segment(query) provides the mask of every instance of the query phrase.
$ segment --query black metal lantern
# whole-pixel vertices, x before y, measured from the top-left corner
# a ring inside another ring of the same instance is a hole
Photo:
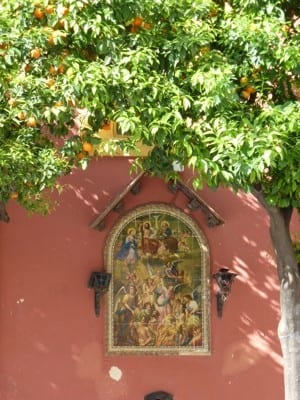
[[[100,314],[100,300],[101,296],[107,292],[108,290],[111,279],[111,274],[106,272],[92,272],[88,284],[88,288],[90,289],[94,289],[95,295],[94,301],[95,315],[98,317]]]
[[[223,313],[223,306],[229,295],[231,291],[231,286],[237,274],[232,272],[227,268],[223,267],[224,268],[220,268],[218,272],[213,275],[213,277],[216,281],[219,287],[219,289],[216,296],[217,296],[217,309],[218,317],[221,318]]]

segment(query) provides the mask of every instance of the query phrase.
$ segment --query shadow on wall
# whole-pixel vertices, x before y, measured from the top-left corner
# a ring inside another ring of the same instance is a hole
[[[239,333],[237,339],[230,341],[224,353],[222,367],[222,374],[232,376],[239,374],[259,365],[262,360],[267,361],[273,369],[282,375],[282,360],[277,333],[277,324],[280,317],[280,309],[278,300],[279,286],[273,252],[270,240],[268,236],[268,217],[261,209],[255,198],[240,192],[236,196],[232,194],[231,207],[234,211],[235,217],[226,223],[230,224],[230,237],[223,237],[222,246],[231,248],[232,253],[227,262],[238,275],[232,288],[232,294],[225,305],[225,317],[227,308]],[[224,266],[223,254],[219,253],[214,259],[214,265]],[[239,201],[242,205],[237,206]]]
[[[86,171],[76,170],[76,173],[62,179],[62,182],[65,188],[64,197],[66,196],[70,199],[69,204],[70,206],[74,204],[75,208],[79,205],[72,200],[72,194],[84,206],[89,213],[91,209],[94,215],[99,215],[109,203],[134,177],[130,174],[130,169],[133,159],[121,158],[116,162],[117,157],[113,158],[105,158],[103,161],[103,169],[99,171],[99,164],[97,166],[97,162],[92,162],[89,168],[89,175]],[[98,161],[101,165],[102,160]],[[77,182],[81,182],[80,186]]]

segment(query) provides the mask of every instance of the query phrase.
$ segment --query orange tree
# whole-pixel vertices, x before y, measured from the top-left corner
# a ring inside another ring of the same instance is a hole
[[[279,333],[285,364],[285,386],[286,400],[300,400],[300,285],[299,272],[289,230],[292,211],[300,207],[299,189],[300,125],[299,119],[300,71],[299,35],[300,25],[298,1],[246,0],[217,1],[207,0],[143,0],[64,0],[58,1],[2,0],[0,6],[0,103],[0,213],[3,220],[8,220],[4,205],[13,197],[28,209],[44,211],[47,204],[43,198],[44,189],[56,187],[57,178],[80,166],[85,167],[92,152],[92,145],[98,142],[95,132],[110,120],[117,121],[122,133],[130,133],[119,145],[126,150],[134,149],[139,141],[154,148],[146,159],[137,161],[137,165],[155,174],[163,174],[168,178],[174,177],[172,163],[176,161],[195,169],[194,186],[199,189],[204,181],[211,187],[222,185],[253,192],[269,214],[271,236],[276,254],[281,291],[281,317]]]

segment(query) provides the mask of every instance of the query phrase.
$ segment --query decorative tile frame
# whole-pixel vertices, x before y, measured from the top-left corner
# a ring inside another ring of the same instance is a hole
[[[177,208],[160,203],[141,206],[131,211],[120,219],[112,229],[107,239],[105,251],[105,262],[107,271],[113,274],[107,301],[106,345],[108,354],[205,355],[210,355],[210,301],[209,278],[210,265],[208,243],[202,231],[193,219]]]

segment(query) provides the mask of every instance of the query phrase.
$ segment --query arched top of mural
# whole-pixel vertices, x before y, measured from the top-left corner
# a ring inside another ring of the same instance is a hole
[[[162,203],[151,203],[132,210],[119,220],[110,232],[105,249],[106,269],[113,275],[108,298],[107,351],[111,354],[188,354],[205,355],[210,354],[210,343],[209,312],[210,308],[209,289],[209,250],[206,238],[195,221],[179,209]]]

